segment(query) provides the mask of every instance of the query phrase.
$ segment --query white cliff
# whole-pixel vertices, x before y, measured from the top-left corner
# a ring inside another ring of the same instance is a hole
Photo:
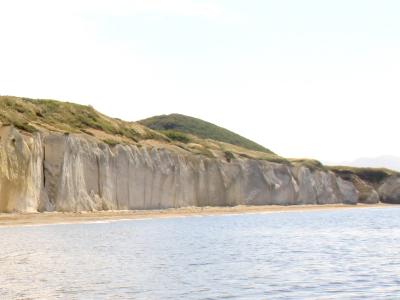
[[[209,158],[199,155],[186,155],[163,149],[140,147],[133,145],[117,145],[112,147],[89,136],[53,133],[38,133],[25,136],[11,126],[1,128],[0,167],[0,211],[6,212],[65,211],[82,211],[120,209],[154,209],[191,206],[209,206],[260,205],[272,204],[283,205],[343,203],[358,203],[360,193],[352,182],[345,180],[326,170],[313,170],[304,166],[294,166],[253,159],[237,158],[230,161]],[[381,187],[384,192],[391,191],[385,184]]]

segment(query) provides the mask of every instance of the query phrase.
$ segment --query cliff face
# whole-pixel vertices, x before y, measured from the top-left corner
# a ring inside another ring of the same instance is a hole
[[[0,128],[0,212],[77,211],[120,209],[153,209],[192,206],[227,206],[243,204],[253,205],[274,204],[284,205],[301,204],[355,203],[362,199],[368,199],[369,203],[377,202],[380,198],[389,202],[397,202],[400,197],[400,183],[398,178],[390,178],[383,183],[377,191],[373,188],[361,190],[353,181],[344,180],[327,170],[312,170],[304,166],[294,166],[244,158],[229,161],[207,158],[197,155],[183,155],[164,149],[137,147],[133,145],[118,145],[111,147],[88,136],[53,133],[36,133],[32,135],[24,135],[14,128],[8,126]]]
[[[46,195],[43,188],[43,148],[40,136],[33,137],[24,137],[15,129],[11,127],[1,127],[0,133],[0,212],[9,211],[32,212],[37,211],[43,201],[46,201]]]

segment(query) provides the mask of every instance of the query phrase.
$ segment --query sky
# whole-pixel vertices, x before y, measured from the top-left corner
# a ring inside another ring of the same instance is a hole
[[[359,157],[387,155],[400,155],[400,142],[398,138],[400,87],[400,1],[371,0],[240,0],[141,0],[58,0],[0,0],[0,95],[10,95],[61,100],[91,105],[105,114],[131,121],[162,114],[179,113],[197,117],[229,129],[255,141],[286,157],[311,157],[327,162],[351,161]]]

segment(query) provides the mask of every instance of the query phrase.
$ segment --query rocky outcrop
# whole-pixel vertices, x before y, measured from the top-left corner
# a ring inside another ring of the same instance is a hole
[[[387,178],[379,188],[378,191],[382,202],[397,204],[400,204],[400,177],[396,176],[392,176],[388,178]]]
[[[354,175],[351,176],[351,181],[359,192],[359,197],[358,202],[368,204],[374,204],[379,202],[380,201],[380,197],[378,193],[372,185],[362,180],[358,177]]]
[[[200,155],[182,154],[165,149],[138,147],[134,145],[117,145],[112,147],[89,136],[68,134],[46,133],[26,135],[11,127],[2,127],[0,133],[0,211],[6,212],[63,211],[74,211],[142,209],[154,209],[191,206],[209,206],[260,205],[272,204],[281,205],[342,203],[356,204],[362,195],[354,182],[342,179],[330,171],[322,169],[313,170],[304,166],[294,166],[244,158],[237,158],[229,161],[207,158]],[[385,199],[396,199],[400,194],[400,182],[393,180],[384,183],[379,191]]]

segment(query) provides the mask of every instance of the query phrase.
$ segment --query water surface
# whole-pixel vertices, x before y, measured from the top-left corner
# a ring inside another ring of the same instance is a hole
[[[0,228],[0,299],[400,299],[400,208],[369,208],[347,210],[238,215],[135,220],[105,223],[33,226]]]

